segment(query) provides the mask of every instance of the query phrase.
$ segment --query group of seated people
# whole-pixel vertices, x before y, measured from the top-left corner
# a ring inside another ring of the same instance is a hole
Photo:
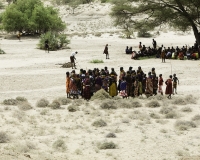
[[[80,96],[86,100],[89,100],[94,93],[101,89],[104,89],[112,97],[119,95],[123,97],[123,98],[132,97],[137,97],[143,94],[144,94],[148,97],[149,96],[156,95],[158,91],[160,93],[163,95],[162,87],[163,83],[162,74],[159,75],[159,78],[156,74],[155,68],[152,68],[150,72],[146,75],[143,71],[141,67],[139,66],[136,71],[131,68],[133,67],[129,67],[128,71],[124,71],[123,67],[120,67],[119,77],[114,68],[113,69],[112,67],[110,72],[107,67],[106,67],[102,69],[95,68],[92,70],[89,69],[88,71],[82,69],[81,68],[79,73],[78,73],[74,70],[73,69],[71,73],[67,72],[66,73],[66,89],[67,97],[70,98],[77,98]]]
[[[161,58],[161,54],[164,50],[165,54],[165,58],[168,59],[181,59],[179,60],[188,59],[199,59],[200,51],[200,45],[199,47],[196,41],[195,43],[192,47],[188,47],[187,45],[180,48],[177,46],[175,49],[172,45],[171,49],[170,47],[167,48],[162,45],[161,47],[154,47],[156,46],[151,47],[147,47],[140,42],[139,45],[139,51],[133,51],[131,46],[129,49],[128,45],[125,50],[126,54],[131,54],[131,59],[137,59],[140,57],[150,57],[155,56],[155,58]]]

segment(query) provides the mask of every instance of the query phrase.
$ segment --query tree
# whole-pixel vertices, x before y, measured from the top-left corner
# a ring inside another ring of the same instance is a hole
[[[2,16],[2,22],[4,30],[8,31],[9,32],[17,31],[31,33],[40,33],[38,34],[44,33],[48,31],[56,31],[56,32],[64,30],[66,26],[62,21],[58,14],[58,11],[54,9],[51,7],[44,7],[43,3],[39,0],[17,0],[16,2],[9,5],[6,9]]]
[[[141,29],[144,24],[148,26],[149,28],[154,29],[155,27],[160,26],[166,24],[174,28],[176,28],[182,31],[186,31],[192,29],[196,40],[200,45],[200,38],[199,31],[198,31],[200,27],[200,5],[199,0],[114,0],[114,6],[112,9],[111,15],[115,18],[116,25],[122,25],[124,20],[125,21],[134,25],[135,30],[136,29]],[[139,16],[138,15],[143,17],[143,19],[140,19],[135,16]]]

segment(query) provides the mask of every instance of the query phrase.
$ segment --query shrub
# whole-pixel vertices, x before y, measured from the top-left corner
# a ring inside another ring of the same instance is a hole
[[[117,103],[118,107],[123,108],[132,108],[132,107],[131,103],[120,99],[121,100],[117,101]]]
[[[150,117],[154,119],[160,119],[160,116],[158,114],[154,113],[150,113]]]
[[[44,34],[43,33],[40,37],[40,40],[38,45],[40,49],[45,49],[45,41],[48,40],[49,44],[49,50],[53,50],[54,51],[67,46],[70,42],[69,39],[68,41],[66,35],[62,34],[58,34],[53,32],[48,32]]]
[[[185,101],[189,104],[196,104],[196,99],[192,96],[194,95],[189,95],[185,96]]]
[[[132,108],[137,108],[142,107],[142,104],[138,101],[131,101],[131,104]]]
[[[0,54],[6,54],[1,48],[0,50]]]
[[[107,100],[103,101],[103,103],[99,106],[103,109],[117,109],[117,105],[116,105],[114,100]]]
[[[101,89],[95,93],[94,94],[91,98],[91,100],[95,100],[96,99],[100,100],[111,99],[111,96],[103,89]]]
[[[75,112],[79,110],[79,107],[74,105],[70,105],[69,107],[68,105],[68,111],[71,112]]]
[[[151,33],[149,33],[146,29],[143,29],[139,30],[137,35],[138,37],[142,37],[147,38],[152,37]]]
[[[116,138],[116,137],[115,133],[108,133],[106,136],[106,138]]]
[[[171,107],[163,107],[160,109],[160,113],[163,114],[167,114],[173,110],[173,108]]]
[[[27,102],[23,102],[18,105],[18,106],[20,110],[26,111],[32,109],[32,106]]]
[[[183,130],[181,131],[188,130],[190,128],[196,128],[196,124],[194,122],[190,121],[178,120],[180,121],[176,121],[175,126],[178,130]]]
[[[166,114],[165,113],[165,118],[170,119],[174,119],[178,117],[177,113],[176,112],[172,110],[173,111],[171,111]]]
[[[200,114],[196,115],[191,119],[194,121],[200,121],[200,115],[198,115]]]
[[[104,61],[103,60],[93,59],[95,60],[91,60],[90,63],[104,63]]]
[[[101,149],[116,149],[117,145],[115,143],[111,142],[104,142],[100,144],[99,144],[98,148]]]
[[[27,99],[25,97],[21,97],[20,96],[16,97],[16,100],[19,102],[27,102]]]
[[[192,112],[192,109],[189,107],[185,107],[180,110],[183,112]]]
[[[49,112],[48,111],[47,109],[43,109],[40,113],[41,115],[45,115]]]
[[[71,100],[65,97],[59,97],[58,100],[59,101],[61,105],[66,105],[70,103],[71,101]]]
[[[49,101],[44,98],[40,99],[36,104],[37,107],[43,108],[48,106],[49,105]]]
[[[66,146],[64,141],[62,140],[56,140],[53,144],[53,148],[59,151],[65,151],[66,150]]]
[[[60,102],[58,100],[54,100],[50,105],[47,106],[53,109],[59,109],[60,107]]]
[[[3,102],[4,105],[17,105],[17,100],[15,99],[5,99]]]
[[[8,135],[4,132],[0,131],[0,143],[5,143],[9,141],[9,139]]]
[[[107,123],[101,119],[99,120],[97,120],[92,123],[93,126],[98,127],[102,127],[107,126]]]
[[[147,107],[152,108],[160,107],[160,103],[158,101],[154,100],[153,100],[146,104]]]
[[[185,100],[184,99],[179,97],[179,98],[174,99],[172,103],[172,104],[181,105],[186,105],[187,104]]]
[[[80,105],[84,104],[84,100],[82,99],[75,99],[72,104],[73,105],[78,106],[82,106]]]

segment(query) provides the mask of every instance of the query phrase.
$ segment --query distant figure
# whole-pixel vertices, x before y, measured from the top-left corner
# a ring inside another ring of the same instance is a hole
[[[103,54],[106,54],[106,59],[109,59],[108,46],[108,44],[106,44]]]
[[[47,38],[45,41],[45,53],[47,50],[49,54],[49,42]]]
[[[176,95],[177,93],[177,82],[179,85],[179,81],[177,77],[176,78],[176,74],[174,74],[173,77],[173,95],[175,91]]]
[[[169,96],[166,98],[171,99],[172,89],[172,75],[171,75],[168,77],[170,78],[165,81],[166,87],[166,89],[165,94]]]
[[[162,91],[163,81],[162,74],[160,74],[159,77],[158,83],[159,85],[158,92],[162,94],[160,95],[163,95],[163,89]]]
[[[21,34],[22,33],[18,32],[17,37],[20,42],[21,39]]]
[[[166,57],[164,48],[161,53],[162,62],[166,63],[165,62],[165,59]]]
[[[153,39],[152,45],[153,43],[153,47],[155,50],[157,46],[157,42]]]
[[[76,51],[77,52],[72,52],[70,58],[72,69],[75,68],[76,70],[75,59],[76,61],[75,55],[79,53]]]
[[[139,42],[139,51],[143,50],[142,49],[142,44],[143,43]]]
[[[129,47],[127,46],[125,50],[125,53],[128,54],[129,54]]]

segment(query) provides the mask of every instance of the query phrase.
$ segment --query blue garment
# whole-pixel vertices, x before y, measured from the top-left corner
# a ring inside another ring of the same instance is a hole
[[[126,85],[127,85],[126,81],[122,81],[120,85],[120,90],[126,90]]]

